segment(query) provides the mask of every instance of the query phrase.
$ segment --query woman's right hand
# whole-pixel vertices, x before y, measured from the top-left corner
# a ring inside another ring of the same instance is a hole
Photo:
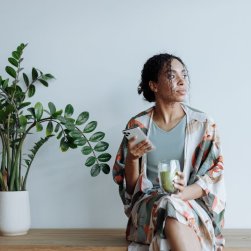
[[[141,157],[146,153],[153,149],[153,148],[149,140],[145,140],[135,145],[135,143],[136,137],[132,137],[128,142],[128,156],[131,160],[135,160],[140,158]]]

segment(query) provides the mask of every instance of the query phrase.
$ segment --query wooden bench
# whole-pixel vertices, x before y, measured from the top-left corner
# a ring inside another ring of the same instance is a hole
[[[63,251],[81,251],[85,250],[94,251],[126,251],[128,243],[125,239],[125,229],[31,229],[27,235],[12,237],[6,237],[0,236],[0,251],[14,251],[18,250],[27,251],[56,251],[54,250]],[[226,239],[226,246],[225,251],[244,251],[251,250],[251,230],[234,230],[229,229],[224,231]]]

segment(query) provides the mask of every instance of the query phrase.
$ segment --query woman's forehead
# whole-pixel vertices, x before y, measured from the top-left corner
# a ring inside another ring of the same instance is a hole
[[[185,72],[187,71],[185,67],[181,62],[176,59],[174,59],[171,61],[171,65],[170,66],[170,62],[166,62],[163,67],[162,70],[162,72],[166,72],[164,73],[170,72],[174,73],[179,72]]]

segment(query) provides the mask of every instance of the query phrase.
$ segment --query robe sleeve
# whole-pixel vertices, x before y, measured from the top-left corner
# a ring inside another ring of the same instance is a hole
[[[208,120],[206,130],[201,143],[196,149],[197,163],[200,162],[196,176],[195,183],[199,185],[205,192],[205,196],[200,199],[206,207],[208,212],[212,216],[214,224],[215,230],[220,233],[223,227],[224,223],[224,215],[226,203],[224,175],[224,169],[223,158],[221,150],[220,141],[216,124],[212,121]]]

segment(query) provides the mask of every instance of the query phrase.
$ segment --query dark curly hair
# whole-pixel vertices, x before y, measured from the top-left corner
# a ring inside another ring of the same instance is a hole
[[[158,80],[159,75],[162,69],[166,63],[171,69],[171,63],[173,59],[175,59],[179,61],[184,67],[187,71],[187,69],[184,63],[179,57],[170,54],[164,53],[166,54],[161,54],[155,55],[147,60],[143,67],[141,74],[141,81],[138,87],[138,94],[139,94],[143,93],[144,99],[150,102],[154,102],[155,101],[155,97],[154,92],[150,89],[149,84],[150,80],[151,81],[157,82]]]

